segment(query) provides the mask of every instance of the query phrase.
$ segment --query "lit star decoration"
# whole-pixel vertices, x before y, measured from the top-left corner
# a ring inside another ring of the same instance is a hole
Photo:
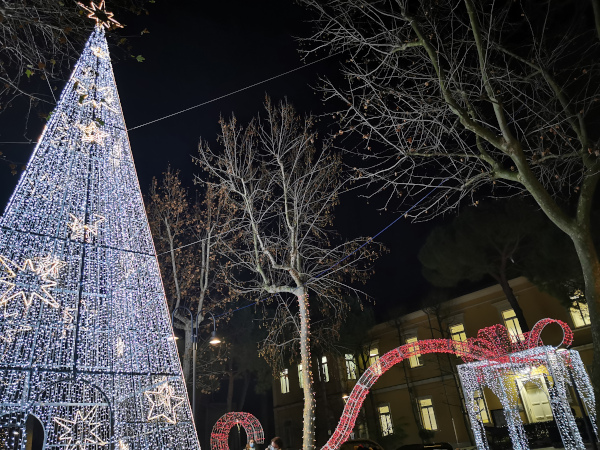
[[[51,307],[57,308],[60,307],[49,290],[56,286],[57,282],[51,279],[55,277],[58,261],[52,264],[40,264],[36,265],[32,259],[26,259],[21,266],[0,255],[0,271],[4,272],[0,280],[0,285],[6,289],[0,296],[0,306],[8,304],[9,301],[20,298],[28,309],[36,298]]]
[[[130,450],[129,444],[126,442],[122,440],[119,440],[118,445],[118,450]]]
[[[184,397],[174,395],[175,393],[174,388],[170,386],[167,380],[165,380],[154,390],[149,390],[144,392],[144,393],[151,405],[148,414],[147,419],[148,421],[164,419],[166,421],[170,423],[177,423],[177,416],[176,409],[184,403],[185,399]]]
[[[91,242],[98,233],[98,227],[101,223],[105,221],[105,217],[100,215],[94,215],[95,220],[93,224],[89,225],[85,224],[83,219],[81,219],[72,214],[69,214],[72,220],[72,221],[67,224],[71,231],[71,239],[80,241],[83,240],[86,242]]]
[[[37,265],[38,269],[41,273],[45,273],[55,278],[58,278],[60,269],[61,269],[67,264],[48,253],[48,255],[43,257],[34,258],[34,261]]]
[[[96,418],[97,407],[92,407],[85,413],[78,409],[75,414],[72,420],[54,417],[54,420],[57,424],[64,428],[64,432],[59,436],[59,441],[65,446],[65,450],[87,450],[89,445],[98,445],[102,446],[107,445],[98,434],[98,429],[103,423]]]
[[[93,54],[97,57],[100,58],[108,58],[108,53],[105,52],[102,48],[98,47],[92,47],[91,49]]]
[[[82,132],[82,141],[86,143],[96,143],[100,145],[104,145],[104,139],[110,135],[100,129],[97,124],[93,119],[88,125],[83,125],[79,124],[78,127]]]
[[[96,27],[104,27],[108,29],[112,27],[120,27],[120,28],[124,27],[113,18],[114,14],[105,10],[105,1],[101,0],[101,2],[97,5],[91,1],[89,8],[83,4],[78,2],[79,6],[89,13],[88,17],[96,21]]]
[[[82,80],[76,79],[74,84],[75,88],[75,92],[79,95],[78,100],[78,105],[85,107],[90,104],[95,109],[99,109],[103,107],[115,113],[118,112],[113,105],[114,101],[110,87],[98,87],[93,83],[88,84]],[[96,133],[96,135],[100,137],[100,143],[102,143],[104,138],[107,136],[106,133],[102,134],[96,126],[96,129],[90,128],[89,130],[85,127],[80,127],[84,133]],[[95,142],[94,140],[90,140],[90,142]]]

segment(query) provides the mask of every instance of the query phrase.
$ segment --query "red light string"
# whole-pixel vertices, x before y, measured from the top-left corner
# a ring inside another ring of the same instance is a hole
[[[211,435],[211,450],[229,450],[228,443],[228,439],[230,431],[236,425],[243,427],[246,433],[248,441],[252,439],[257,443],[264,443],[264,434],[262,426],[256,417],[250,413],[240,412],[229,412],[221,417],[214,426]]]
[[[348,439],[352,430],[363,403],[370,389],[380,377],[392,367],[403,360],[414,356],[431,353],[447,353],[454,354],[460,357],[466,362],[472,362],[476,360],[488,361],[490,365],[506,363],[510,360],[509,355],[512,353],[534,348],[542,345],[541,334],[544,328],[551,323],[556,323],[562,328],[563,334],[561,345],[569,346],[573,341],[573,332],[565,322],[554,319],[547,318],[537,322],[531,331],[518,336],[512,336],[505,326],[500,324],[481,329],[475,338],[469,338],[465,341],[457,341],[449,339],[431,339],[414,342],[400,346],[386,353],[364,372],[356,384],[349,397],[338,425],[323,450],[335,450]],[[538,358],[527,358],[521,357],[518,362],[530,363],[535,364]]]

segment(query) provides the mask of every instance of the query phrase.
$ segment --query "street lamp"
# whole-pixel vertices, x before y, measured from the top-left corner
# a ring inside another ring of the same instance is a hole
[[[202,315],[202,311],[198,311],[195,317],[190,309],[184,306],[179,306],[172,311],[172,323],[174,328],[175,311],[182,309],[190,316],[191,331],[193,347],[192,363],[193,367],[192,394],[192,410],[194,423],[196,426],[196,416],[195,401],[196,391],[195,387],[196,379],[196,359],[199,330],[199,322],[204,321],[204,316]],[[216,333],[216,321],[214,315],[210,312],[206,312],[211,315],[213,323],[213,328],[209,342],[212,345],[216,345],[222,342]]]

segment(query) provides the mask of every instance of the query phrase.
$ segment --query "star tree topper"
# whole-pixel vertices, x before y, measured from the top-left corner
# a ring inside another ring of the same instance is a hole
[[[108,29],[112,27],[119,28],[123,28],[123,26],[113,18],[114,14],[105,10],[105,0],[101,0],[97,6],[94,2],[91,2],[89,7],[88,7],[78,1],[78,5],[86,11],[88,12],[88,17],[96,21],[96,27],[104,27]]]

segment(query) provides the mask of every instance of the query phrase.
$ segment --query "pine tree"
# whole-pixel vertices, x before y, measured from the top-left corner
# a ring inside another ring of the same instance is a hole
[[[135,171],[103,28],[113,20],[104,12],[86,46],[0,221],[0,448],[25,449],[26,419],[35,415],[45,429],[45,448],[78,449],[199,449],[177,352],[154,248]]]

